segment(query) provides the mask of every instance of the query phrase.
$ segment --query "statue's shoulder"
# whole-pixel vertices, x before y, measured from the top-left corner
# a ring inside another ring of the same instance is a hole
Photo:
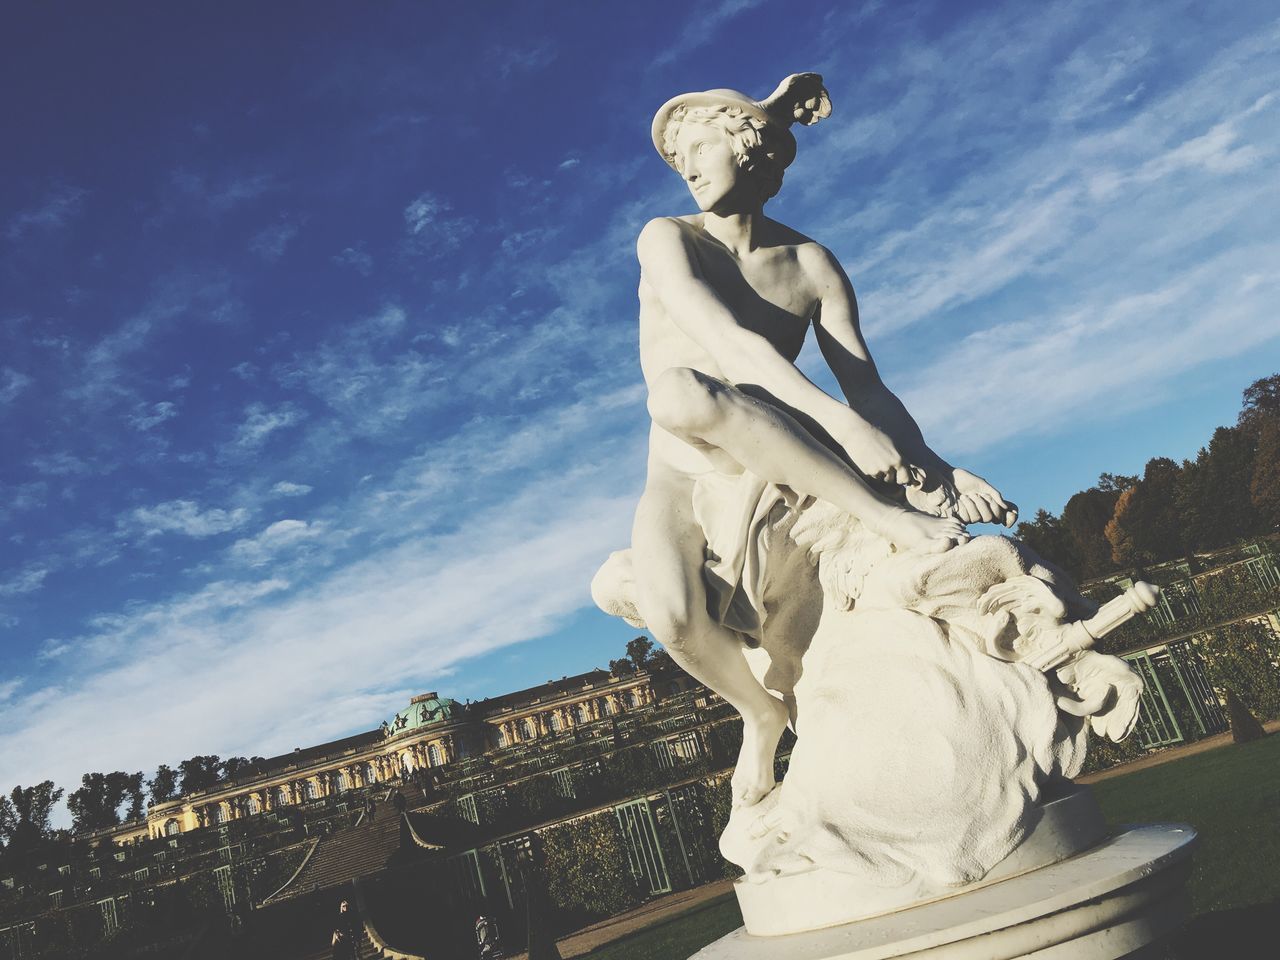
[[[642,229],[637,239],[637,253],[642,265],[648,258],[668,253],[674,248],[690,245],[698,228],[691,217],[657,217],[648,221]]]

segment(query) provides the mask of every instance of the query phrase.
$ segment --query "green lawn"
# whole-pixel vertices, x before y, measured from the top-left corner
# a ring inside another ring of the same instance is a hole
[[[1200,839],[1188,888],[1194,915],[1280,899],[1280,734],[1248,744],[1229,746],[1093,784],[1093,788],[1111,824],[1181,821],[1196,828]]]
[[[1246,745],[1234,745],[1099,782],[1092,786],[1111,824],[1143,822],[1187,822],[1197,828],[1200,838],[1189,886],[1193,915],[1204,915],[1192,929],[1196,939],[1232,942],[1231,932],[1264,923],[1270,943],[1276,943],[1271,918],[1280,908],[1251,906],[1280,900],[1280,734]],[[693,952],[742,924],[735,899],[729,894],[592,952],[590,960],[686,960]]]

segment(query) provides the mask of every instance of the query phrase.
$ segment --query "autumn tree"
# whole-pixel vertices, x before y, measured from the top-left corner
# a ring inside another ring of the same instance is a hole
[[[1099,485],[1073,495],[1068,501],[1059,520],[1062,533],[1069,541],[1078,565],[1071,571],[1080,579],[1090,579],[1112,572],[1115,568],[1112,547],[1106,536],[1106,526],[1113,516],[1120,489],[1103,490]]]
[[[1142,479],[1134,486],[1122,492],[1118,498],[1112,518],[1105,527],[1105,535],[1112,548],[1112,560],[1119,565],[1158,563],[1184,554],[1184,529],[1178,506],[1177,494],[1181,467],[1169,458],[1153,458],[1146,466]]]

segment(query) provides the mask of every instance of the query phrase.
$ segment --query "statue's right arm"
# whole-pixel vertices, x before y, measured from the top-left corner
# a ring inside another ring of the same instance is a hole
[[[760,387],[776,401],[827,427],[850,416],[849,408],[814,385],[765,338],[742,326],[714,289],[703,277],[685,228],[669,218],[651,220],[638,236],[637,251],[643,276],[673,322],[714,359],[726,378],[734,384]]]

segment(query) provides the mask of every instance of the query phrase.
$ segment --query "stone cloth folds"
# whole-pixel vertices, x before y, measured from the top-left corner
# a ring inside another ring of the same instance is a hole
[[[807,504],[812,498],[802,498],[788,487],[768,482],[746,470],[737,476],[711,471],[696,478],[692,496],[693,512],[707,539],[707,549],[704,571],[710,612],[723,625],[740,633],[749,641],[760,642],[768,609],[763,595],[766,564],[775,559],[768,556],[771,539],[768,534],[787,514]]]

